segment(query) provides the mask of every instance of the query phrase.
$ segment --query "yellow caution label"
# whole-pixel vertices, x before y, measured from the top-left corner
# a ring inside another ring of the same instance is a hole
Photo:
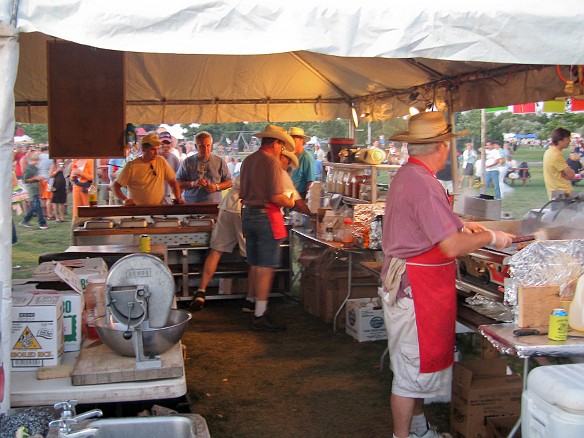
[[[43,349],[39,343],[28,326],[26,326],[15,345],[14,345],[13,349],[20,350],[24,350]]]

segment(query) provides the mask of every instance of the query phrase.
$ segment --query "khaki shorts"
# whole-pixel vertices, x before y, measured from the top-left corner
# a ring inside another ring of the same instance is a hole
[[[414,398],[430,398],[449,395],[451,391],[452,367],[432,373],[420,373],[420,359],[414,302],[410,297],[398,298],[392,307],[382,299],[385,321],[387,330],[391,369],[393,373],[392,393],[401,397]]]
[[[246,245],[242,230],[242,222],[241,215],[227,210],[221,210],[217,218],[216,224],[214,225],[210,241],[210,247],[217,251],[231,253],[235,247],[235,246],[239,244],[240,252],[243,257],[246,257]]]

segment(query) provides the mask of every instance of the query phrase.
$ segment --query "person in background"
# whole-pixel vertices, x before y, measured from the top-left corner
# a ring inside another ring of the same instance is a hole
[[[312,182],[315,181],[315,165],[313,157],[305,150],[305,142],[311,138],[305,135],[303,128],[297,127],[291,127],[288,132],[295,142],[295,153],[299,161],[299,165],[297,169],[293,171],[291,176],[295,186],[303,199],[305,199],[308,190]]]
[[[487,191],[492,182],[495,192],[495,199],[502,199],[499,174],[499,167],[502,160],[499,149],[495,147],[493,142],[488,141],[485,146],[486,150],[484,167],[485,175],[485,185],[482,190],[483,193]]]
[[[391,407],[394,438],[435,438],[444,436],[429,425],[423,411],[424,398],[450,395],[457,306],[455,279],[456,273],[455,258],[488,244],[501,250],[512,243],[512,235],[499,231],[491,231],[477,223],[464,223],[454,212],[444,189],[433,175],[443,168],[450,153],[450,142],[467,132],[453,134],[441,112],[424,112],[412,116],[408,123],[408,130],[393,136],[391,140],[408,142],[409,161],[396,172],[386,198],[382,247],[385,256],[381,276],[383,285],[382,304],[387,331],[392,374]]]
[[[111,186],[116,197],[125,205],[154,205],[163,203],[165,182],[171,186],[174,197],[174,203],[180,204],[184,203],[179,185],[175,178],[175,174],[164,158],[157,156],[161,143],[156,132],[148,132],[141,140],[142,155],[135,159],[126,163]],[[127,187],[128,194],[123,194],[122,187]]]
[[[443,168],[436,173],[436,177],[437,179],[447,192],[449,194],[453,194],[452,168],[451,162],[450,158],[448,158]]]
[[[544,182],[549,199],[552,200],[552,192],[555,190],[563,190],[567,193],[571,193],[572,189],[571,180],[575,178],[575,173],[567,164],[563,154],[563,150],[569,147],[571,139],[571,131],[561,127],[553,130],[551,134],[551,143],[549,148],[544,152],[543,161],[543,172]]]
[[[226,160],[227,162],[227,166],[229,171],[233,178],[235,178],[235,168],[237,161],[238,160],[234,157],[230,157]]]
[[[124,148],[124,158],[113,158],[109,159],[108,164],[108,176],[110,183],[108,194],[109,199],[108,202],[109,205],[121,205],[121,203],[116,197],[114,191],[113,193],[112,184],[115,180],[121,171],[125,164],[130,151],[130,147],[126,145]]]
[[[40,144],[39,163],[38,167],[39,171],[39,175],[43,178],[40,182],[40,192],[41,206],[47,220],[53,220],[54,218],[52,211],[52,194],[49,174],[53,161],[49,156],[48,149],[48,145],[44,144]]]
[[[175,139],[169,132],[166,131],[159,134],[159,138],[161,142],[160,155],[164,158],[175,173],[179,170],[181,164],[179,159],[171,152],[173,143]],[[167,183],[165,187],[164,199],[163,203],[168,204],[172,204],[172,191],[171,186]]]
[[[20,165],[20,161],[26,154],[26,147],[23,145],[17,145],[15,148],[14,152],[13,157],[15,164],[15,168],[14,166],[16,177],[19,181],[23,179],[23,170],[22,170]]]
[[[88,192],[89,188],[93,183],[94,177],[94,159],[77,159],[72,162],[69,178],[72,185],[72,194],[73,198],[72,209],[72,220],[76,219],[78,215],[78,207],[83,206],[89,206],[89,196]]]
[[[576,185],[581,177],[581,173],[584,169],[580,157],[580,153],[572,152],[566,160],[566,164],[574,171],[575,175],[574,179],[572,179],[571,183],[573,186]]]
[[[235,158],[235,166],[233,176],[235,177],[239,176],[242,164],[242,160],[238,158]]]
[[[64,174],[64,170],[66,163],[62,160],[54,160],[54,161],[51,167],[49,176],[53,179],[53,196],[52,200],[53,214],[57,222],[65,222],[65,206],[67,202],[67,183]]]
[[[295,141],[283,128],[268,124],[262,132],[253,135],[257,138],[261,138],[261,147],[246,158],[242,165],[240,195],[243,203],[242,216],[242,227],[246,240],[247,261],[250,267],[248,281],[255,286],[255,307],[250,329],[258,331],[285,331],[287,326],[275,322],[266,311],[275,269],[280,263],[280,243],[288,235],[280,207],[290,208],[294,207],[294,201],[284,194],[282,170],[278,161],[281,153],[284,148],[291,152],[295,150]]]
[[[228,170],[227,165],[224,159],[211,153],[213,141],[211,134],[203,130],[194,136],[198,153],[185,159],[177,173],[176,178],[184,194],[185,201],[188,203],[203,202],[221,202],[221,191],[232,187],[232,177]]]
[[[289,197],[294,201],[294,205],[293,209],[298,211],[303,214],[308,215],[312,215],[312,213],[305,202],[297,191],[289,174],[299,167],[299,160],[294,153],[286,150],[283,150],[280,156],[280,164],[283,171],[282,175],[284,187],[284,194]]]
[[[474,164],[478,157],[478,153],[474,150],[472,142],[465,145],[465,149],[462,155],[462,160],[461,175],[459,181],[459,188],[462,188],[463,184],[465,178],[468,178],[468,187],[471,188],[473,184]]]
[[[314,148],[315,149],[314,156],[315,160],[322,162],[323,161],[326,159],[326,154],[324,150],[321,147],[319,143],[315,143]]]
[[[24,173],[23,178],[26,184],[30,202],[30,208],[19,224],[30,229],[31,226],[30,221],[33,215],[37,216],[39,225],[39,229],[44,230],[48,228],[41,206],[40,197],[40,182],[43,178],[39,174],[38,166],[39,162],[39,156],[36,152],[29,155],[28,164]]]

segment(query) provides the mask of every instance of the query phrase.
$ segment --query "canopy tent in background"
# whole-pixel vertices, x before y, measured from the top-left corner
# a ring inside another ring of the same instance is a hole
[[[580,0],[565,0],[561,7],[549,2],[494,0],[482,3],[464,3],[442,0],[390,3],[378,0],[343,2],[336,0],[269,0],[179,0],[164,2],[157,0],[20,0],[0,0],[0,175],[4,175],[0,188],[0,250],[4,255],[0,268],[2,334],[9,333],[11,300],[10,189],[9,179],[15,120],[33,123],[47,122],[47,101],[45,40],[52,37],[94,47],[126,52],[126,119],[133,123],[148,123],[321,120],[350,117],[352,108],[366,120],[381,120],[406,114],[411,105],[424,108],[431,104],[454,111],[550,100],[565,94],[565,85],[555,72],[555,65],[584,64],[584,52],[578,46],[584,39],[584,6]],[[1,355],[5,367],[10,353],[9,336],[2,336]],[[0,410],[6,410],[10,399],[5,395]]]

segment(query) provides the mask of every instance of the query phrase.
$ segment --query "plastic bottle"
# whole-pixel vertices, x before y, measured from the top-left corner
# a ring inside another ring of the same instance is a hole
[[[569,311],[568,320],[569,327],[575,330],[580,331],[584,331],[584,275],[581,275],[578,280],[574,297],[570,305]]]
[[[344,221],[342,237],[342,242],[343,246],[348,247],[352,246],[353,242],[353,231],[352,220],[349,218],[345,218]]]
[[[97,206],[98,202],[98,193],[97,188],[93,183],[88,189],[88,193],[89,205],[92,206]]]

